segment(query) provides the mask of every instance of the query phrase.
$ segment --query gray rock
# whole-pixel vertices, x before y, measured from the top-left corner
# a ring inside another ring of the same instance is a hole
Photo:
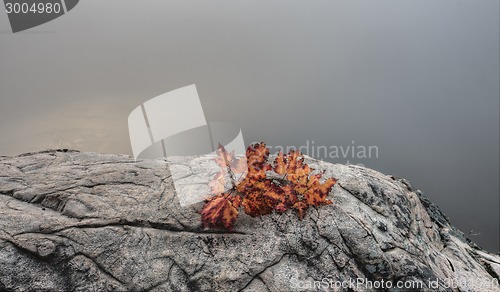
[[[167,164],[164,160],[137,161],[123,155],[105,155],[72,151],[46,151],[13,157],[0,157],[0,290],[17,291],[349,291],[384,291],[499,291],[500,256],[488,253],[471,242],[458,230],[452,226],[440,210],[406,181],[362,167],[331,164],[308,159],[309,165],[339,180],[332,193],[334,204],[309,210],[304,220],[300,221],[292,211],[254,219],[241,213],[233,233],[202,228],[199,214],[200,204],[182,208],[175,193]],[[399,284],[412,285],[413,289],[395,287]]]

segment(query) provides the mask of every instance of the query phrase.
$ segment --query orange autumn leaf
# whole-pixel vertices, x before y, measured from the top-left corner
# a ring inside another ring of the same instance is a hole
[[[327,205],[332,203],[327,197],[330,191],[336,183],[336,180],[332,178],[327,179],[324,183],[320,183],[321,174],[317,174],[310,177],[308,184],[308,190],[303,194],[309,205],[314,206]]]
[[[224,192],[225,190],[226,178],[225,180],[224,173],[221,171],[219,171],[209,183],[209,186],[212,194],[216,195]]]
[[[273,209],[272,207],[266,199],[262,197],[262,193],[257,192],[253,192],[245,195],[242,202],[242,205],[244,208],[245,213],[253,217],[255,217],[272,213]]]
[[[269,201],[272,205],[276,205],[285,201],[285,194],[283,190],[278,186],[274,184],[269,180],[268,180],[264,183],[265,187],[263,190],[263,197]]]
[[[280,175],[285,175],[287,171],[287,161],[282,151],[281,150],[275,159],[274,166],[273,168],[274,172]]]
[[[238,215],[239,211],[238,211],[241,201],[241,197],[237,196],[233,196],[229,194],[223,193],[208,199],[202,210],[201,209],[202,220],[205,226],[216,227],[223,227],[229,230],[232,230],[233,225]]]
[[[312,174],[313,170],[304,161],[304,156],[298,151],[291,151],[285,155],[281,152],[275,158],[272,166],[268,163],[269,155],[269,150],[263,142],[248,146],[246,153],[246,158],[235,158],[234,152],[229,153],[219,144],[218,156],[215,160],[221,168],[220,172],[215,175],[210,185],[212,193],[224,192],[224,185],[227,181],[226,177],[230,177],[233,185],[229,192],[220,194],[207,200],[202,210],[202,219],[205,226],[218,227],[223,227],[230,230],[239,214],[238,210],[240,206],[244,208],[245,213],[253,217],[270,214],[274,211],[281,213],[286,212],[289,208],[297,211],[299,219],[303,220],[306,210],[311,206],[318,206],[332,204],[328,196],[336,181],[333,177],[321,182],[322,174]],[[233,173],[245,173],[246,175],[242,181],[235,182]]]
[[[243,173],[247,171],[247,167],[246,158],[244,157],[237,158],[234,151],[228,153],[223,145],[219,144],[218,146],[218,150],[216,151],[217,157],[214,159],[221,169],[222,170],[230,170],[234,174],[238,174]]]
[[[308,178],[313,169],[304,163],[304,156],[297,151],[291,150],[289,154],[285,155],[281,152],[279,153],[274,162],[274,166],[273,170],[278,174],[283,175],[293,186],[296,192],[300,194],[304,194],[307,189]]]
[[[212,194],[216,195],[222,193],[226,191],[226,183],[231,182],[235,186],[237,182],[238,178],[246,174],[247,168],[246,159],[245,157],[237,158],[235,156],[235,151],[227,152],[225,148],[220,143],[216,152],[217,157],[214,158],[214,160],[218,165],[220,167],[220,171],[217,173],[215,175],[209,183],[209,186]]]
[[[298,198],[296,193],[292,186],[289,184],[287,185],[281,186],[280,188],[282,191],[283,196],[281,202],[278,203],[274,208],[277,212],[282,213],[283,213],[297,202]]]
[[[243,193],[252,192],[258,189],[263,190],[264,186],[261,185],[267,176],[266,172],[272,170],[271,167],[267,161],[269,156],[269,150],[263,142],[251,145],[247,148],[246,155],[246,160],[247,170],[245,178],[238,184],[236,188],[238,192]]]
[[[267,162],[269,155],[269,150],[263,142],[262,143],[258,143],[251,145],[247,148],[246,155],[246,162],[248,167],[248,171],[247,176],[249,182],[259,181],[266,178],[266,172],[272,169],[270,165]]]

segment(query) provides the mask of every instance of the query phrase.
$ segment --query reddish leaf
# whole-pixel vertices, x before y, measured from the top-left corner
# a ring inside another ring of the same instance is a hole
[[[223,145],[219,144],[218,146],[218,150],[216,151],[217,157],[214,159],[221,169],[226,170],[229,168],[233,174],[243,173],[247,171],[247,165],[245,157],[237,158],[235,156],[235,151],[228,152]]]
[[[306,199],[308,204],[312,206],[316,206],[332,204],[332,202],[327,199],[328,194],[335,184],[336,180],[332,178],[327,179],[324,183],[320,183],[321,174],[311,176],[309,179],[307,191],[303,194]]]
[[[271,170],[271,166],[267,163],[267,161],[269,154],[269,150],[264,143],[257,143],[259,144],[254,144],[248,147],[246,153],[246,163],[248,167],[246,177],[239,183],[237,187],[237,191],[241,193],[254,192],[256,188],[262,189],[262,186],[258,186],[259,183],[266,179],[266,171]]]
[[[285,199],[285,194],[283,190],[279,187],[274,184],[270,181],[269,180],[264,183],[265,188],[263,190],[263,194],[262,196],[269,201],[272,205],[276,205],[282,203],[284,203]]]
[[[269,150],[263,142],[261,143],[253,144],[247,148],[246,155],[248,170],[247,176],[250,181],[254,181],[261,180],[266,178],[266,171],[271,170],[271,166],[267,162],[269,154]]]
[[[217,227],[223,227],[229,230],[232,230],[232,227],[238,215],[239,211],[238,211],[241,201],[241,196],[231,196],[230,194],[222,193],[207,200],[207,201],[200,213],[201,213],[204,226]]]
[[[214,176],[214,177],[209,184],[210,189],[212,194],[217,195],[222,193],[225,191],[225,187],[226,181],[224,175],[225,174],[221,171]]]
[[[273,209],[265,198],[262,197],[262,193],[258,192],[254,192],[252,193],[247,193],[244,197],[242,203],[243,208],[244,206],[245,213],[253,217],[255,217],[272,213]]]
[[[300,194],[304,194],[307,188],[308,177],[312,170],[308,165],[304,163],[304,156],[297,151],[291,150],[288,155],[284,156],[280,151],[274,162],[274,171],[280,175],[284,175],[287,180],[291,182],[296,192]]]
[[[281,151],[275,159],[272,167],[268,162],[269,150],[264,143],[257,143],[248,147],[246,153],[246,159],[236,159],[233,152],[229,153],[219,144],[216,161],[221,168],[220,172],[216,175],[210,184],[212,193],[223,192],[228,174],[233,182],[232,192],[234,196],[224,193],[207,200],[202,212],[202,219],[205,226],[215,226],[231,229],[238,214],[239,205],[243,206],[245,213],[253,217],[269,214],[274,211],[282,213],[291,208],[296,210],[300,219],[304,218],[306,210],[311,206],[316,206],[332,204],[328,197],[329,193],[337,181],[331,177],[321,184],[322,174],[312,174],[313,169],[304,163],[304,156],[297,151],[291,151],[285,156]],[[232,175],[239,172],[246,172],[246,177],[240,182],[236,184]],[[281,177],[267,178],[268,171],[273,171]]]
[[[284,212],[289,208],[296,203],[298,199],[295,191],[292,186],[289,184],[281,187],[281,189],[283,193],[283,197],[282,201],[275,206],[274,209],[280,213]]]
[[[274,166],[273,168],[274,172],[280,175],[285,175],[287,171],[287,160],[284,156],[282,151],[281,150],[275,159]]]

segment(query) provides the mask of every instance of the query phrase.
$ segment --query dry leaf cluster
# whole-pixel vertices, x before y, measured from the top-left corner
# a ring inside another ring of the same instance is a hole
[[[335,178],[329,178],[321,182],[322,173],[313,174],[313,169],[304,163],[304,157],[300,152],[291,150],[287,155],[280,152],[270,164],[269,161],[269,150],[263,142],[251,145],[247,148],[246,157],[236,158],[233,152],[229,153],[220,144],[215,160],[221,169],[214,177],[210,184],[211,190],[214,196],[207,199],[201,211],[203,225],[207,227],[220,228],[231,230],[238,216],[241,206],[245,213],[253,217],[269,214],[273,212],[283,213],[290,209],[296,210],[299,218],[303,219],[306,211],[309,207],[333,204],[327,197],[336,182]],[[235,177],[242,174],[247,174],[242,181],[238,182]],[[224,189],[229,180],[231,184],[229,191]]]

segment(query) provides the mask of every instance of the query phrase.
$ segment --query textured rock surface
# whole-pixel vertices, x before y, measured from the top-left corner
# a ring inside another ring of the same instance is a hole
[[[467,240],[462,233],[450,225],[438,208],[405,181],[361,167],[329,164],[310,160],[310,165],[339,180],[333,191],[333,205],[310,210],[304,221],[299,221],[292,212],[257,218],[241,215],[235,226],[235,233],[207,230],[200,227],[199,205],[180,208],[166,163],[162,160],[134,162],[129,156],[57,151],[48,151],[16,157],[0,157],[0,290],[25,291],[288,291],[322,291],[343,290],[325,286],[330,281],[343,281],[345,287],[351,281],[351,291],[378,290],[353,285],[352,281],[370,280],[374,284],[396,285],[398,281],[420,287],[416,291],[499,291],[500,257],[486,252]],[[330,282],[334,286],[342,282]]]

